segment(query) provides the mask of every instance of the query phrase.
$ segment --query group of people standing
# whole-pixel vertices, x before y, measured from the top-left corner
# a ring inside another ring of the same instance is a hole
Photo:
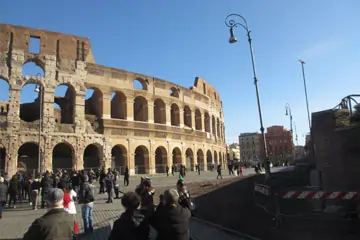
[[[154,200],[155,189],[152,186],[151,179],[147,178],[141,178],[141,182],[137,187],[134,192],[128,192],[123,195],[121,202],[126,211],[114,223],[108,240],[124,239],[131,240],[147,240],[151,239],[164,240],[172,239],[173,240],[190,240],[189,225],[189,220],[195,209],[195,205],[192,200],[189,193],[186,188],[182,179],[177,182],[177,188],[172,188],[165,191],[159,197],[159,204],[155,207]],[[152,236],[151,228],[156,230],[156,236]]]

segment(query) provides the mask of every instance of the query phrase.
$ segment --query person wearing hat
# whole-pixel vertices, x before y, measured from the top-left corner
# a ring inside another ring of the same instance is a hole
[[[73,235],[73,217],[64,210],[63,203],[64,194],[62,189],[57,188],[53,188],[48,191],[46,201],[48,212],[41,217],[35,220],[31,225],[28,230],[24,235],[23,240],[34,240],[32,239],[41,240],[64,239],[72,239]]]

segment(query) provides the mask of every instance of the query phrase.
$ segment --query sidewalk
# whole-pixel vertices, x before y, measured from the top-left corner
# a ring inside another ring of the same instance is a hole
[[[190,233],[192,240],[204,240],[202,239],[211,240],[261,240],[253,237],[238,233],[234,231],[227,229],[226,229],[221,226],[207,222],[204,221],[196,218],[191,218],[190,221]]]

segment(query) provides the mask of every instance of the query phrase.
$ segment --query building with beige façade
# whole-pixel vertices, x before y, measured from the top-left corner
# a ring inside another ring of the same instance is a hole
[[[89,39],[60,33],[5,24],[0,24],[0,79],[8,83],[9,89],[9,99],[1,102],[0,125],[0,170],[11,175],[20,169],[24,171],[66,169],[84,169],[104,167],[113,167],[123,170],[126,165],[132,174],[152,174],[156,172],[164,172],[166,166],[182,164],[193,170],[198,163],[204,171],[211,164],[224,164],[226,152],[222,103],[218,92],[202,78],[196,77],[193,87],[187,88],[153,77],[96,64],[91,48]],[[33,102],[23,104],[20,100],[21,91],[27,84],[36,84],[39,93]],[[38,67],[39,74],[24,75],[22,70],[28,63]],[[56,96],[55,89],[60,86],[67,88],[63,96]],[[38,52],[31,51],[32,40],[38,40]]]

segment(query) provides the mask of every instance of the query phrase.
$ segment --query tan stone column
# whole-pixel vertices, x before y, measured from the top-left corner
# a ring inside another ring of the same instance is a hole
[[[173,164],[172,152],[171,145],[171,141],[169,140],[167,140],[167,164],[170,168],[171,170],[171,167]]]
[[[20,126],[20,98],[21,88],[17,86],[10,86],[9,95],[9,111],[7,117],[8,128],[14,130],[19,128]]]
[[[167,104],[165,108],[166,108],[166,125],[171,126],[171,106],[170,108]]]
[[[147,113],[148,111],[148,122],[150,123],[154,123],[154,102],[152,100],[148,100]]]
[[[201,124],[202,122],[201,131],[204,132],[205,132],[205,116],[204,112],[201,112]]]
[[[181,164],[185,166],[185,167],[189,167],[185,165],[188,163],[186,161],[186,147],[184,142],[181,142]]]
[[[126,101],[127,113],[127,121],[134,121],[134,101],[132,100],[128,100]]]
[[[102,158],[104,165],[105,169],[111,168],[111,160],[112,162],[111,155],[111,142],[110,138],[105,138],[104,140],[103,147],[103,151]]]
[[[184,126],[184,112],[183,108],[181,109],[179,109],[179,123],[181,124],[179,124],[182,129]]]
[[[106,93],[106,95],[104,92],[102,102],[102,119],[110,119],[111,117],[111,94]]]
[[[151,140],[149,140],[149,171],[148,169],[149,174],[154,174],[156,173],[155,158],[155,141]]]
[[[4,144],[6,149],[5,148],[6,153],[5,160],[5,165],[4,167],[6,173],[7,171],[8,176],[11,177],[17,172],[17,165],[18,155],[19,141],[18,137],[16,134],[12,134],[10,135],[9,135],[7,140],[7,144]]]
[[[128,155],[127,164],[127,165],[129,169],[129,174],[131,175],[135,175],[135,155],[133,145],[135,141],[134,139],[127,139],[128,143],[128,152],[127,157]]]
[[[196,127],[196,123],[195,110],[193,109],[191,109],[191,119],[192,129],[194,129],[195,131]]]
[[[76,133],[83,133],[86,131],[85,120],[85,92],[81,91],[82,92],[78,91],[77,93],[76,91],[75,102],[75,107],[74,112],[75,118],[74,116],[75,129]],[[77,162],[77,161],[78,160],[74,161]]]

